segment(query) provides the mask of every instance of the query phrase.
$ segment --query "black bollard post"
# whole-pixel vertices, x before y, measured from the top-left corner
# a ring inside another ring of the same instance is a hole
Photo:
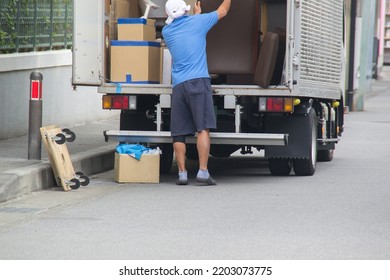
[[[34,71],[30,74],[30,90],[29,113],[29,122],[28,145],[28,159],[34,159],[41,160],[41,141],[40,128],[42,125],[42,84],[43,76],[40,72]]]

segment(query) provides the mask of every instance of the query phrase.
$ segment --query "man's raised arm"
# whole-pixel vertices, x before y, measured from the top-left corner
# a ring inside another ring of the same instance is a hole
[[[227,15],[229,10],[230,10],[231,2],[231,0],[224,0],[222,4],[221,4],[217,10],[218,16],[219,21],[221,19]]]

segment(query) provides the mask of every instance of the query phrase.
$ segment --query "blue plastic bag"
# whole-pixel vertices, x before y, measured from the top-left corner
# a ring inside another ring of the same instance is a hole
[[[118,144],[116,148],[117,153],[122,154],[127,154],[139,160],[144,152],[150,150],[150,149],[138,144]]]

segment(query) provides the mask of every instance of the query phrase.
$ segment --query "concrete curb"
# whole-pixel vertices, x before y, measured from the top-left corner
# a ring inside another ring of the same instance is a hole
[[[37,161],[28,166],[15,169],[1,174],[6,177],[5,181],[0,185],[0,203],[28,194],[35,191],[56,186],[54,175],[49,160]],[[114,168],[114,150],[110,147],[103,147],[86,151],[71,156],[72,161],[75,171],[81,171],[87,175],[91,175],[110,170]]]
[[[115,150],[111,147],[102,147],[80,153],[76,154],[75,156],[71,156],[75,171],[81,171],[87,175],[91,175],[110,170],[114,168],[114,164]]]

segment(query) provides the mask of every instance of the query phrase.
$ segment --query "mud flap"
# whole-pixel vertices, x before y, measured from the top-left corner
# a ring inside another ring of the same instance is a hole
[[[265,118],[265,133],[285,133],[289,134],[288,146],[266,146],[265,151],[265,156],[268,158],[310,158],[311,137],[310,122],[310,118],[308,114],[304,114],[300,115],[270,115]]]

